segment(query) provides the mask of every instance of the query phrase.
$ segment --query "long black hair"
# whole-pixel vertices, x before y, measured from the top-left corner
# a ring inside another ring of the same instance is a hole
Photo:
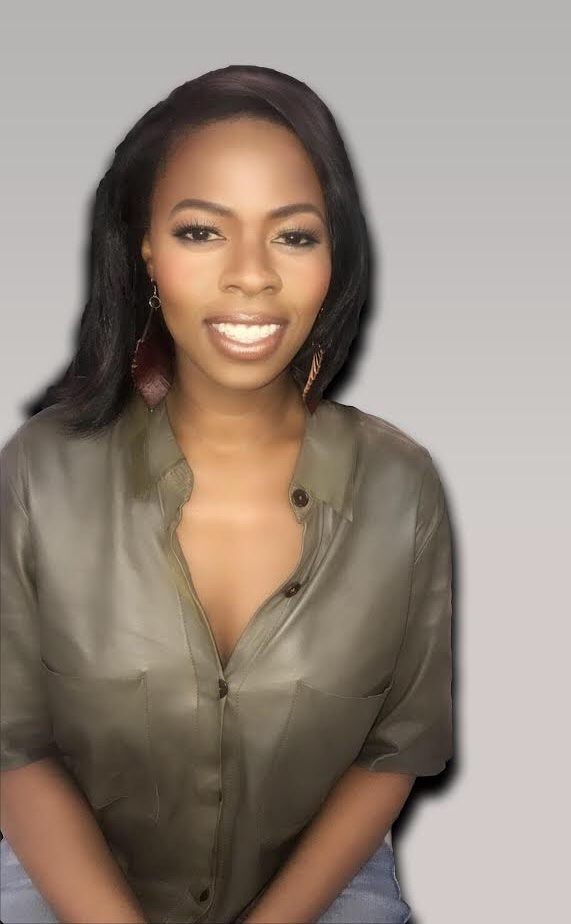
[[[301,387],[308,377],[313,355],[313,340],[324,348],[323,362],[311,388],[310,396],[321,395],[344,363],[358,330],[360,313],[367,294],[370,262],[370,243],[351,165],[333,115],[321,99],[305,83],[274,69],[252,65],[232,65],[205,73],[177,87],[139,119],[117,147],[111,164],[98,186],[94,200],[88,266],[88,298],[80,322],[75,355],[62,376],[46,388],[42,396],[27,405],[32,415],[53,404],[61,405],[63,424],[71,432],[95,433],[117,419],[135,389],[130,373],[133,353],[147,318],[151,284],[139,249],[149,224],[153,188],[175,147],[193,128],[245,114],[283,125],[297,135],[311,159],[322,187],[331,242],[332,271],[329,289],[312,331],[290,364],[291,374]],[[167,336],[172,340],[162,317],[158,318]]]

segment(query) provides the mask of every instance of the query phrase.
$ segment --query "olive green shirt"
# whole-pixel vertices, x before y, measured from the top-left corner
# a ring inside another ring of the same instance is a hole
[[[136,392],[119,418],[95,437],[68,436],[58,427],[58,406],[49,407],[23,423],[2,449],[1,642],[1,770],[16,768],[48,755],[59,754],[92,807],[101,829],[150,921],[178,924],[240,920],[263,892],[338,779],[353,762],[373,772],[394,771],[421,776],[439,774],[452,754],[451,653],[451,557],[449,521],[440,479],[429,451],[391,423],[350,406],[323,399],[312,416],[306,411],[306,427],[289,493],[292,513],[303,526],[303,550],[295,571],[256,611],[223,666],[205,614],[196,595],[175,530],[192,488],[193,473],[173,434],[164,401],[151,413]]]

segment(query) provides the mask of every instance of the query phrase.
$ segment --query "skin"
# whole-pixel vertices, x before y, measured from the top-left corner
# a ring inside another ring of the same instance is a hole
[[[288,503],[287,489],[303,433],[305,414],[302,399],[287,367],[308,336],[328,290],[331,276],[331,250],[325,222],[310,212],[279,220],[266,217],[269,210],[297,202],[312,203],[325,219],[325,202],[315,170],[297,137],[283,127],[245,117],[208,126],[193,133],[171,157],[153,195],[150,228],[140,248],[149,276],[157,282],[164,318],[175,344],[175,379],[166,400],[171,426],[193,469],[196,481],[177,532],[197,594],[206,612],[223,666],[256,607],[293,571],[300,552],[301,532]],[[410,793],[415,777],[407,774],[372,773],[354,765],[343,775],[288,861],[245,919],[246,924],[289,924],[316,921],[382,841]],[[211,343],[203,321],[208,315],[240,311],[267,312],[289,321],[287,332],[277,352],[265,360],[224,359]],[[193,208],[169,217],[170,210],[183,198],[205,198],[232,209],[235,217],[224,217]],[[185,243],[172,232],[184,219],[218,225],[221,234],[192,234],[208,243]],[[283,232],[299,223],[321,239],[312,247],[288,247]]]
[[[177,149],[153,194],[151,225],[140,249],[150,277],[156,280],[165,320],[176,344],[175,380],[167,396],[167,409],[177,440],[191,460],[196,479],[191,508],[181,522],[180,539],[221,650],[229,651],[256,605],[292,570],[299,553],[299,530],[284,494],[297,455],[305,417],[300,393],[287,368],[310,332],[331,281],[330,244],[325,223],[308,212],[280,220],[267,220],[266,211],[295,202],[311,202],[325,217],[325,203],[316,174],[301,144],[287,129],[256,120],[239,119],[199,129]],[[1,830],[60,921],[144,924],[147,919],[108,849],[94,817],[70,777],[56,759],[46,759],[2,774]],[[370,773],[354,765],[339,781],[288,862],[246,920],[247,924],[315,921],[378,846],[406,800],[415,778],[404,774]],[[266,361],[224,359],[210,343],[202,322],[208,314],[243,310],[267,311],[290,322],[280,349]],[[181,198],[206,198],[233,209],[236,217],[226,218],[192,208],[169,219],[169,211]],[[220,226],[221,235],[197,235],[209,243],[184,243],[171,232],[184,218]],[[315,247],[288,247],[280,233],[300,221],[321,238]],[[212,597],[221,570],[230,593],[226,599]],[[229,610],[231,600],[242,604],[242,610]],[[200,542],[189,541],[195,528]],[[266,541],[269,528],[276,541]],[[232,584],[241,579],[241,593]]]
[[[288,493],[305,428],[306,410],[288,366],[308,336],[327,293],[331,276],[330,240],[325,219],[325,202],[314,167],[297,137],[286,128],[261,120],[241,117],[200,128],[179,144],[156,184],[151,205],[150,227],[140,247],[150,277],[156,280],[163,316],[175,343],[175,377],[165,401],[173,432],[194,473],[192,494],[182,511],[177,534],[197,598],[205,612],[223,668],[257,608],[293,573],[301,554],[303,531],[291,508]],[[287,321],[286,333],[275,353],[263,359],[226,358],[212,342],[204,318],[221,314],[233,316],[238,312],[262,313]],[[177,204],[188,197],[212,201],[232,211],[231,217],[193,206],[171,214]],[[267,217],[269,211],[299,203],[314,207],[284,218]],[[203,229],[180,230],[191,221],[218,227],[216,232]]]
[[[257,119],[242,117],[198,128],[178,146],[154,188],[149,229],[140,248],[149,276],[157,282],[164,318],[175,344],[175,379],[166,400],[172,426],[183,443],[190,435],[213,448],[247,453],[252,446],[254,457],[263,444],[265,450],[302,435],[304,412],[301,397],[289,371],[289,364],[308,336],[327,293],[331,276],[330,240],[325,222],[326,204],[316,172],[299,139],[287,128]],[[211,342],[203,319],[215,313],[231,314],[240,310],[269,313],[288,321],[287,333],[277,352],[267,359],[245,360],[223,357]],[[170,216],[171,209],[185,197],[211,200],[232,210],[235,217],[225,217],[193,206]],[[312,204],[323,218],[306,211],[282,219],[268,218],[266,213],[281,206],[302,202]],[[188,220],[219,227],[221,233],[191,231],[182,238],[172,232]],[[300,225],[314,233],[320,242],[308,247],[303,235],[284,235],[285,231]]]

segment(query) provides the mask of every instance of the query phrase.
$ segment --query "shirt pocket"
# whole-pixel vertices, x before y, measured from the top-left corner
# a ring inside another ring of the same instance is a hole
[[[318,690],[300,679],[296,685],[292,706],[273,759],[265,784],[259,812],[259,831],[261,844],[278,844],[301,829],[317,811],[338,779],[355,760],[373,724],[390,689],[390,684],[379,694],[363,696],[350,696]]]
[[[99,810],[119,799],[132,800],[136,811],[157,820],[158,816],[158,795],[151,757],[147,705],[147,687],[146,676],[143,672],[126,677],[102,678],[72,676],[55,671],[42,661],[54,738],[62,755],[62,759],[93,808]]]

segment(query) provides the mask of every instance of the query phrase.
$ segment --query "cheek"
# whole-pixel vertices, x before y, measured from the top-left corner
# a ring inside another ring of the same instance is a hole
[[[174,246],[163,247],[159,252],[156,261],[156,276],[161,298],[169,310],[174,311],[183,306],[190,309],[195,302],[202,302],[207,295],[212,293],[212,288],[216,278],[213,268],[206,260],[194,259],[179,243]]]
[[[303,293],[303,300],[307,303],[308,307],[319,307],[323,301],[327,293],[329,287],[331,276],[331,265],[329,255],[313,261],[308,261],[307,266],[302,266],[295,283],[299,286],[300,293]]]

